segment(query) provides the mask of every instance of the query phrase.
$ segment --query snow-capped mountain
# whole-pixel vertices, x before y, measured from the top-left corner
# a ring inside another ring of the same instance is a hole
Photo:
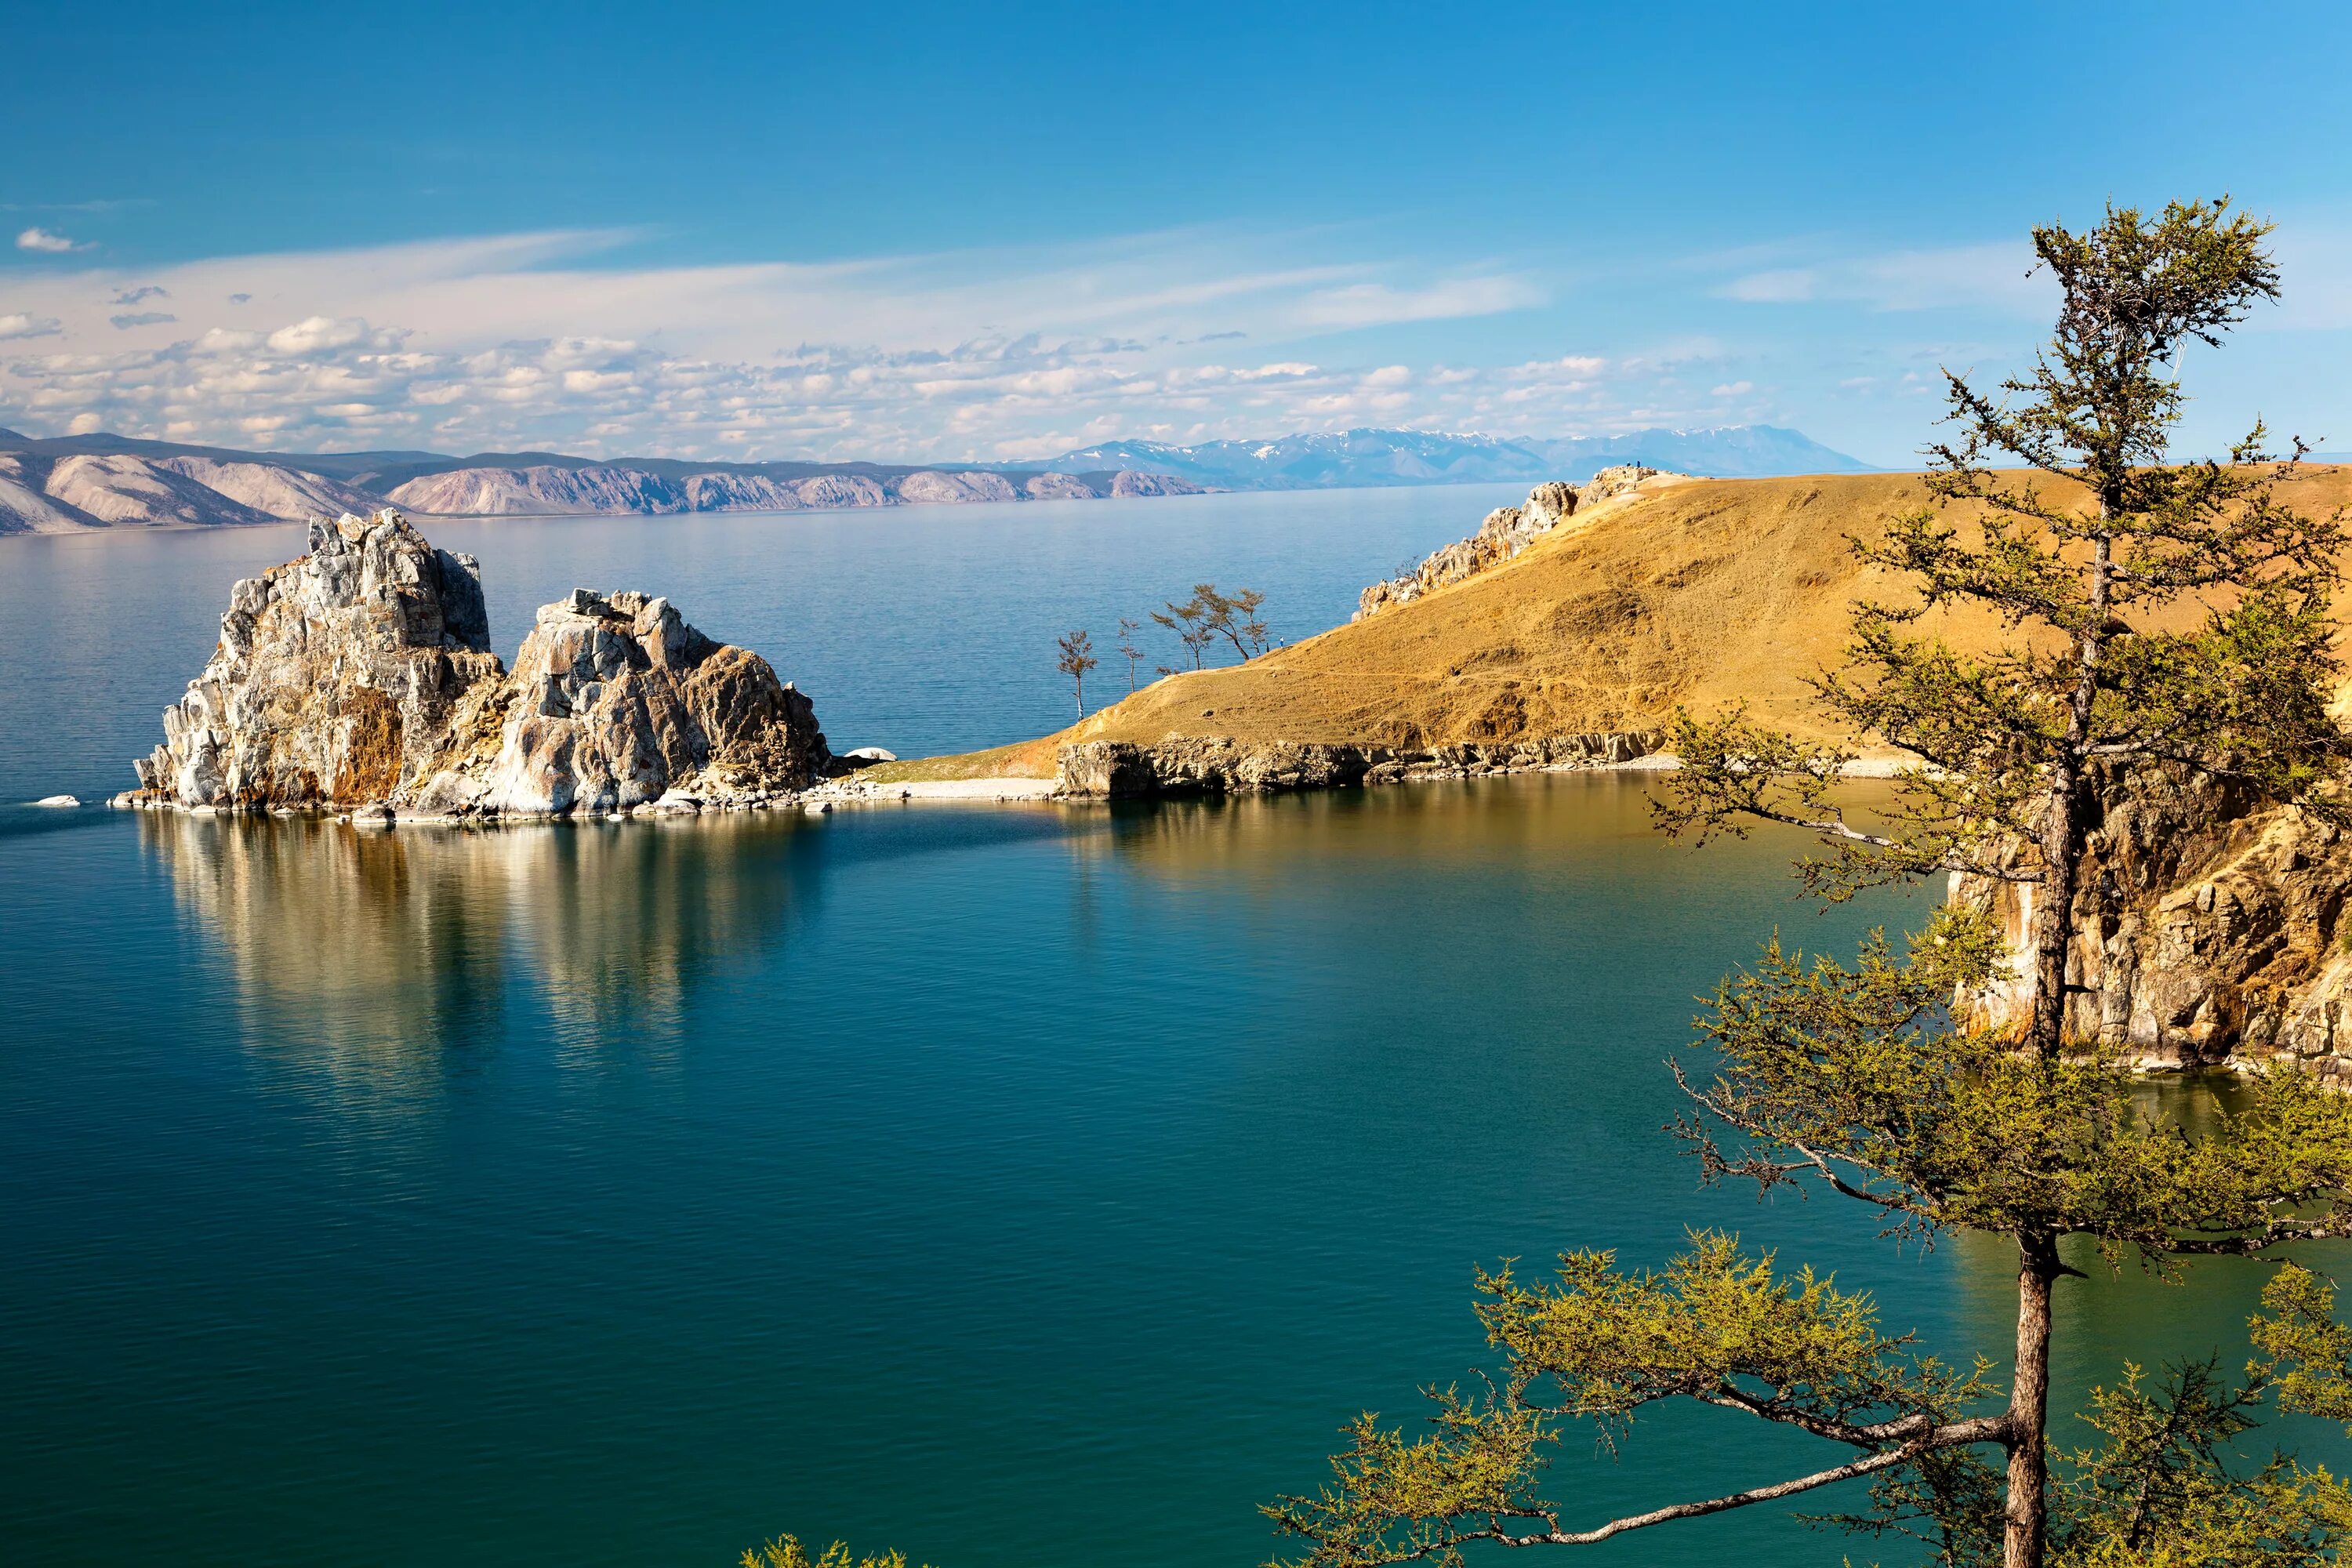
[[[1108,442],[1051,459],[1055,468],[1135,468],[1170,474],[1203,485],[1234,489],[1273,489],[1558,479],[1580,483],[1601,468],[1631,462],[1716,477],[1758,477],[1800,473],[1867,472],[1870,466],[1786,428],[1753,426],[1689,430],[1653,429],[1614,436],[1547,439],[1373,428],[1184,446],[1137,441]]]

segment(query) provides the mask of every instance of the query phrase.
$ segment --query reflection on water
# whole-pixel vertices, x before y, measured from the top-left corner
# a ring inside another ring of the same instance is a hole
[[[1661,1060],[1688,1038],[1694,998],[1769,932],[1845,953],[1864,924],[1916,913],[1895,896],[1821,915],[1792,895],[1786,837],[1688,852],[1650,831],[1643,777],[1586,774],[1114,808],[929,806],[475,831],[90,814],[85,830],[0,837],[0,1539],[28,1562],[87,1558],[93,1519],[200,1563],[304,1564],[352,1538],[381,1562],[719,1562],[778,1528],[883,1542],[964,1568],[1173,1568],[1265,1559],[1259,1500],[1317,1483],[1339,1424],[1365,1405],[1410,1419],[1419,1384],[1491,1363],[1468,1289],[1473,1265],[1597,1245],[1653,1264],[1713,1225],[1875,1294],[1888,1324],[1957,1359],[2004,1352],[2014,1323],[2013,1258],[1993,1239],[1899,1250],[1837,1205],[1707,1188],[1662,1127],[1685,1109]],[[2059,1286],[2061,1403],[2137,1360],[2220,1351],[2238,1363],[2259,1270],[2213,1261],[2174,1286],[2093,1271]],[[1689,1496],[1750,1486],[1818,1454],[1759,1447],[1735,1415],[1648,1415],[1624,1464],[1577,1448],[1552,1479],[1581,1520]],[[1595,1550],[1593,1563],[1807,1568],[1843,1547],[1774,1512]],[[2335,1464],[2342,1434],[2266,1430]]]
[[[753,960],[782,936],[800,892],[778,864],[792,853],[800,819],[778,813],[617,824],[524,826],[484,831],[426,827],[383,831],[319,820],[269,821],[142,812],[138,820],[145,849],[168,867],[177,900],[227,958],[249,1047],[299,1076],[321,1078],[341,1092],[401,1098],[432,1093],[454,1056],[499,1041],[513,1007],[541,1011],[561,1055],[586,1061],[616,1050],[656,1061],[677,1051],[688,991],[705,973]]]

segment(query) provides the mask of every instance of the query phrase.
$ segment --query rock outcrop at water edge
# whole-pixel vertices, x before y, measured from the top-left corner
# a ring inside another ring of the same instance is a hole
[[[1160,795],[1271,793],[1629,763],[1656,752],[1664,737],[1645,732],[1568,735],[1506,742],[1446,744],[1425,749],[1307,742],[1254,746],[1223,739],[1180,739],[1150,745],[1123,742],[1094,742],[1065,746],[1057,754],[1056,794],[1075,797],[1130,798]]]
[[[350,810],[366,816],[488,817],[759,805],[816,783],[831,762],[811,704],[755,654],[705,637],[664,598],[581,590],[541,610],[511,673],[492,655],[477,563],[432,547],[399,513],[312,523],[306,554],[235,587],[212,659],[164,718],[165,742],[136,764],[141,785],[126,803],[216,811]]]
[[[394,512],[311,523],[305,555],[233,586],[215,650],[178,702],[163,711],[164,741],[136,765],[142,795],[169,804],[225,809],[361,805],[386,801],[432,773],[455,709],[469,692],[504,674],[490,645],[477,562],[434,548]]]
[[[425,815],[550,815],[579,810],[605,813],[668,802],[676,805],[745,805],[803,788],[823,775],[830,759],[809,698],[778,680],[764,659],[741,648],[717,643],[687,624],[669,601],[627,591],[605,596],[577,589],[567,600],[541,608],[510,677],[472,697],[455,718],[442,754],[445,765],[404,802]]]
[[[2261,803],[2241,785],[2165,765],[2105,775],[2096,792],[2068,961],[2067,1035],[2080,1045],[2097,1045],[2145,1068],[2188,1069],[2279,1055],[2312,1059],[2321,1069],[2352,1079],[2352,858],[2338,828],[2299,809]],[[1962,999],[1970,1021],[1998,1028],[2021,1028],[2028,1016],[2034,885],[1957,876],[1951,898],[1992,910],[2010,946],[2010,978],[1986,994]]]

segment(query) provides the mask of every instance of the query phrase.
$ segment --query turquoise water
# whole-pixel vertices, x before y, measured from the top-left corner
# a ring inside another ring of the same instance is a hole
[[[1409,1416],[1416,1385],[1481,1363],[1467,1282],[1475,1263],[1596,1244],[1661,1258],[1688,1224],[1720,1223],[1841,1272],[1950,1353],[2001,1349],[2011,1263],[1990,1244],[1899,1254],[1835,1206],[1701,1191],[1660,1128],[1679,1108],[1660,1061],[1684,1039],[1697,993],[1770,929],[1840,943],[1900,901],[1824,919],[1793,900],[1767,839],[1695,856],[1649,834],[1639,778],[1597,774],[1136,808],[892,806],[802,817],[365,835],[330,824],[248,824],[89,812],[0,820],[0,1553],[12,1563],[88,1563],[158,1550],[192,1563],[716,1563],[775,1531],[894,1544],[944,1566],[1250,1564],[1273,1549],[1254,1505],[1317,1484],[1337,1426],[1365,1405]],[[1106,533],[1160,504],[1007,521],[1000,537],[878,617],[871,594],[909,540],[810,519],[478,526],[502,647],[520,626],[501,569],[536,584],[646,582],[722,635],[796,650],[835,738],[920,750],[1006,739],[1051,721],[1055,689],[1007,653],[1150,554],[1178,590],[1232,557],[1329,612],[1354,582],[1461,528],[1488,500],[1425,490],[1360,498],[1206,498],[1173,539]],[[13,795],[103,780],[194,662],[226,581],[274,553],[254,535],[0,546],[0,714]],[[2062,1282],[2061,1375],[2074,1391],[2123,1357],[2235,1344],[2258,1274],[2216,1265],[2168,1289],[2131,1277]],[[1725,1421],[1643,1421],[1622,1464],[1572,1452],[1555,1488],[1576,1520],[1775,1478],[1817,1453]],[[1601,1563],[1833,1563],[1845,1545],[1778,1518],[1698,1523],[1588,1553]],[[44,642],[16,642],[32,604],[59,605]],[[927,668],[936,682],[904,691],[861,682]]]

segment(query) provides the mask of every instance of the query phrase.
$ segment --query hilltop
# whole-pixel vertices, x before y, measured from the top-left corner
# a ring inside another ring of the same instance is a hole
[[[1837,739],[1811,703],[1806,678],[1840,661],[1853,599],[1891,586],[1853,562],[1845,539],[1924,500],[1920,475],[1814,476],[1763,479],[1701,479],[1658,474],[1630,493],[1580,512],[1496,566],[1245,663],[1170,676],[1064,731],[1018,745],[905,767],[908,776],[1051,776],[1062,747],[1101,741],[1150,748],[1226,742],[1242,751],[1307,745],[1424,751],[1450,745],[1500,750],[1552,738],[1636,735],[1661,731],[1680,706],[1706,713],[1736,702],[1806,738]],[[2352,467],[2312,468],[2291,488],[2296,505],[2317,512],[2352,502]],[[1993,623],[1945,618],[1935,624],[1959,647],[1985,647],[2000,633]]]

